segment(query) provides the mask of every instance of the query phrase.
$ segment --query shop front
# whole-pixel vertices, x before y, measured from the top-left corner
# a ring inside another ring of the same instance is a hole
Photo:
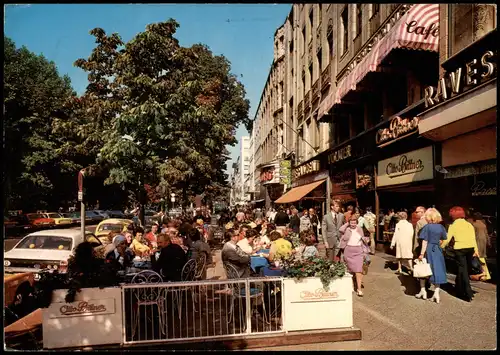
[[[438,195],[445,223],[450,223],[448,212],[452,206],[462,206],[471,218],[474,212],[481,212],[488,227],[491,247],[488,252],[489,256],[496,256],[496,226],[497,206],[496,193],[497,177],[496,170],[497,148],[497,46],[497,30],[495,29],[445,61],[441,65],[445,72],[435,87],[426,87],[425,96],[427,110],[420,115],[419,130],[420,134],[440,144],[440,155],[438,180],[439,184]]]
[[[434,150],[433,145],[418,149],[407,152],[382,160],[377,163],[377,172],[376,181],[378,200],[377,210],[376,213],[380,218],[402,210],[407,210],[409,218],[417,206],[423,206],[430,207],[436,204],[434,177]],[[385,218],[386,222],[382,228],[377,231],[377,241],[382,242],[387,242],[391,240],[394,230],[395,219],[389,219]]]
[[[277,204],[292,204],[300,209],[310,208],[314,208],[322,215],[326,212],[326,203],[328,176],[328,172],[323,165],[322,168],[321,160],[316,159],[295,167],[292,171],[292,189],[290,190],[275,202]]]

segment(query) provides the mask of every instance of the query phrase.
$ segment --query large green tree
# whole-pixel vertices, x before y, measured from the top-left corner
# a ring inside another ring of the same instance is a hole
[[[54,207],[71,197],[70,191],[75,191],[76,187],[68,182],[74,170],[78,167],[71,158],[58,149],[63,143],[64,137],[52,135],[53,113],[75,94],[67,76],[60,76],[54,63],[48,60],[42,55],[36,55],[24,47],[16,48],[15,44],[10,38],[4,37],[4,118],[3,122],[4,134],[4,209],[16,208],[29,210],[44,207]]]
[[[216,56],[204,45],[182,47],[174,36],[179,24],[172,19],[165,22],[148,25],[145,31],[140,33],[127,43],[123,43],[118,34],[106,35],[102,29],[95,29],[90,32],[96,38],[96,47],[88,59],[79,59],[74,64],[89,73],[89,83],[86,92],[70,113],[71,121],[61,128],[74,132],[74,137],[67,143],[75,150],[90,150],[97,156],[95,170],[106,171],[106,184],[118,184],[131,190],[144,193],[137,196],[144,203],[147,195],[143,189],[144,183],[156,187],[167,197],[172,192],[181,196],[187,202],[188,197],[206,191],[216,194],[227,186],[227,177],[224,171],[228,157],[225,146],[236,144],[235,131],[239,124],[251,125],[248,115],[249,104],[243,86],[230,71],[230,63],[222,56]]]

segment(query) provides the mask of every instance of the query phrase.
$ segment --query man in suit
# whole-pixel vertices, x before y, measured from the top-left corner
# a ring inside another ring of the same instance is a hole
[[[292,214],[289,224],[289,228],[291,228],[294,233],[298,234],[300,231],[300,218],[298,215],[298,211],[295,207],[291,210]]]
[[[344,215],[340,211],[341,207],[339,201],[333,201],[330,207],[331,212],[324,215],[322,222],[322,234],[326,249],[327,259],[334,261],[340,250],[339,248],[340,238],[339,228],[345,223],[345,219]]]
[[[280,205],[278,213],[275,215],[274,222],[277,227],[282,227],[286,226],[289,222],[289,217],[282,207]]]
[[[224,264],[229,264],[233,266],[237,271],[240,278],[246,278],[250,276],[250,256],[243,251],[237,244],[239,240],[239,234],[232,230],[228,230],[225,235],[225,239],[226,243],[224,245],[221,253],[221,257]]]

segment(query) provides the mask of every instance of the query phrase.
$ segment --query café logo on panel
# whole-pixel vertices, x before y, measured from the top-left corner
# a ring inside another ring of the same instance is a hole
[[[84,301],[77,303],[76,306],[69,304],[64,305],[60,307],[60,313],[63,315],[77,315],[87,313],[99,313],[106,312],[107,309],[105,305],[101,304],[95,304]]]
[[[391,178],[397,177],[422,171],[424,168],[424,163],[419,159],[415,159],[409,158],[405,155],[402,155],[399,159],[398,163],[392,163],[387,164],[386,170],[386,174]]]
[[[335,151],[328,156],[328,163],[331,164],[335,163],[342,160],[352,157],[352,149],[351,145],[347,145],[347,146],[341,148]]]
[[[471,186],[471,190],[472,196],[492,196],[497,194],[497,190],[496,187],[487,187],[485,182],[483,181],[478,181]]]
[[[337,292],[330,292],[325,290],[321,288],[317,288],[314,292],[308,291],[302,291],[300,294],[300,299],[305,301],[320,300],[328,300],[340,298]]]
[[[388,142],[405,136],[417,132],[418,128],[419,118],[415,117],[411,119],[407,118],[396,117],[392,119],[388,128],[379,129],[376,135],[376,144],[381,145]]]
[[[425,89],[424,97],[425,101],[425,108],[430,107],[440,102],[444,102],[451,97],[455,96],[463,92],[463,88],[462,86],[471,88],[492,77],[496,71],[496,53],[490,50],[484,53],[479,59],[474,59],[463,66],[458,68],[455,71],[447,73],[444,77],[439,80],[437,84],[437,88],[430,86]]]
[[[309,162],[298,167],[294,169],[294,179],[296,179],[300,178],[300,177],[320,170],[320,165],[318,160],[314,160],[314,161]]]

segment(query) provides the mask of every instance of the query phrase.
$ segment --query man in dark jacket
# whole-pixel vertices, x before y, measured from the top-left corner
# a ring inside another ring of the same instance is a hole
[[[127,248],[127,242],[125,236],[119,235],[115,237],[113,242],[114,246],[105,256],[105,260],[115,271],[124,270],[128,267],[132,266],[134,256],[132,251]]]
[[[237,271],[240,278],[246,278],[250,276],[250,256],[245,253],[237,244],[239,240],[239,235],[234,231],[227,231],[225,237],[226,242],[224,245],[221,253],[221,257],[224,264],[228,264],[234,267]]]
[[[290,219],[290,227],[294,233],[298,234],[300,231],[300,219],[298,215],[298,210],[295,208],[293,208],[292,211],[292,216]]]
[[[153,270],[161,274],[164,281],[181,281],[182,270],[187,261],[187,256],[184,250],[179,245],[171,243],[169,235],[163,234],[158,235],[158,246],[160,250],[159,256],[153,255]]]
[[[286,226],[289,222],[289,218],[287,214],[284,210],[283,207],[280,207],[279,210],[276,215],[274,220],[274,224],[279,227],[280,226]]]

